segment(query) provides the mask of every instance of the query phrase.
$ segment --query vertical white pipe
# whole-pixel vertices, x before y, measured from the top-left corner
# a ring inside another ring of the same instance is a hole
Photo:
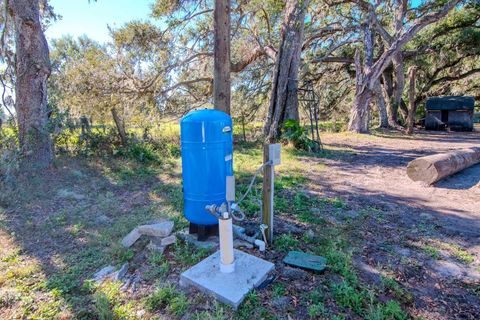
[[[270,246],[273,242],[273,238],[274,210],[274,179],[275,177],[274,166],[273,164],[268,166],[268,169],[271,170],[271,184],[270,189],[271,187],[270,200],[270,212],[268,229],[266,230],[269,234],[268,238],[270,242]]]
[[[220,256],[220,268],[221,272],[225,273],[229,273],[234,272],[235,268],[234,260],[233,243],[233,238],[232,219],[231,217],[228,219],[219,219]],[[228,216],[228,213],[224,213],[224,215]]]

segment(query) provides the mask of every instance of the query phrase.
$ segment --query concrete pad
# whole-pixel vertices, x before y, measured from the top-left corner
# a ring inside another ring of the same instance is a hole
[[[220,301],[230,305],[236,309],[242,302],[249,291],[257,287],[266,279],[268,275],[274,268],[274,264],[238,250],[234,250],[235,262],[235,271],[232,273],[220,273],[220,252],[218,251],[208,257],[196,265],[181,274],[180,285],[185,286],[193,286],[203,292],[213,296]]]

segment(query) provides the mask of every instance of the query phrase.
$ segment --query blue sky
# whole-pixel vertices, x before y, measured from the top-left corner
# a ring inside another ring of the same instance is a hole
[[[47,30],[46,35],[49,40],[60,37],[67,34],[77,37],[85,34],[91,38],[100,42],[105,42],[109,40],[109,34],[107,26],[118,27],[129,21],[141,19],[142,20],[149,19],[150,7],[154,0],[96,0],[98,1],[90,0],[50,0],[50,4],[53,6],[56,13],[62,16],[62,19],[52,24]],[[421,0],[412,0],[413,5],[417,6]]]
[[[70,34],[75,37],[85,34],[97,41],[102,42],[109,40],[109,35],[107,25],[118,27],[129,21],[137,19],[145,20],[149,18],[151,4],[154,0],[98,0],[98,2],[85,0],[50,0],[50,4],[54,7],[54,11],[58,14],[62,16],[62,19],[52,24],[46,31],[46,35],[49,40],[53,38],[58,38],[63,35]]]

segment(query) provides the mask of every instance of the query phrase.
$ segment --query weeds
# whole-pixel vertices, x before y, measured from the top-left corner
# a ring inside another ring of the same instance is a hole
[[[283,297],[287,293],[286,289],[284,285],[280,283],[277,283],[273,285],[272,290],[272,297],[273,299]]]
[[[390,277],[381,276],[381,280],[382,284],[384,288],[384,289],[388,290],[394,294],[396,298],[405,303],[410,303],[413,301],[413,297],[411,293],[401,287],[401,285],[394,279]]]
[[[282,234],[276,239],[274,244],[277,250],[281,251],[282,252],[286,252],[290,250],[294,249],[298,247],[300,242],[291,235],[289,234]]]
[[[455,258],[460,261],[466,264],[470,264],[474,262],[475,261],[475,257],[466,250],[457,245],[451,245],[450,248],[450,250]]]
[[[366,320],[404,320],[408,319],[408,317],[397,302],[393,300],[391,300],[386,303],[379,303],[375,305],[371,305],[366,314],[365,317]]]
[[[439,250],[434,247],[427,245],[423,247],[423,250],[432,258],[436,260],[440,258],[440,254]]]
[[[114,314],[111,309],[110,303],[106,295],[102,293],[101,293],[94,295],[94,306],[96,314],[99,320],[113,320],[114,318]]]
[[[317,303],[309,306],[308,305],[307,312],[310,318],[314,319],[318,319],[318,317],[326,315],[326,310],[324,305],[322,304],[324,303]]]
[[[162,253],[152,253],[148,258],[149,265],[149,269],[145,272],[143,276],[145,280],[150,281],[157,279],[162,279],[167,275],[170,270],[170,265],[168,261]]]
[[[352,309],[355,313],[360,314],[362,310],[364,301],[364,296],[356,289],[348,283],[346,281],[342,281],[340,284],[336,284],[332,286],[333,295],[335,299],[340,306]]]
[[[184,241],[177,241],[174,245],[174,259],[183,266],[185,267],[193,265],[197,263],[206,257],[210,252],[209,250],[205,249],[198,249]]]
[[[151,311],[155,311],[165,309],[169,312],[177,317],[180,317],[184,315],[188,309],[189,305],[189,302],[185,294],[179,291],[172,285],[167,286],[162,288],[157,289],[154,293],[147,298],[145,303],[147,310]]]

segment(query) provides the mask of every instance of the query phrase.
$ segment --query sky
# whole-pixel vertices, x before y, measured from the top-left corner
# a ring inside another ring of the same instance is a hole
[[[49,40],[60,37],[67,34],[74,36],[75,38],[84,34],[99,42],[105,42],[109,40],[109,34],[107,26],[118,27],[129,21],[141,19],[142,20],[149,19],[150,7],[154,0],[73,0],[50,0],[50,4],[54,7],[54,11],[58,14],[62,16],[62,19],[52,24],[46,31],[46,35]],[[413,6],[418,6],[421,0],[412,0]]]
[[[50,4],[54,7],[54,12],[62,16],[62,19],[55,22],[47,29],[46,34],[48,40],[60,37],[67,34],[77,37],[86,34],[91,38],[100,42],[105,42],[109,40],[109,34],[107,26],[118,27],[129,21],[138,19],[145,20],[149,18],[151,4],[154,0],[99,0],[95,1],[91,0],[50,0]]]

